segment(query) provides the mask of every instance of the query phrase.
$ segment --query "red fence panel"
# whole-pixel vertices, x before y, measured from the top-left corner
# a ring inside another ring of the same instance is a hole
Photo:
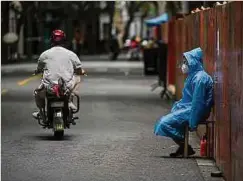
[[[176,39],[174,35],[175,30],[176,32],[175,23],[177,21],[173,20],[171,21],[170,21],[168,25],[169,27],[169,32],[168,47],[167,70],[170,70],[168,71],[167,72],[167,84],[175,84],[175,73],[174,75],[176,60],[176,54],[175,56],[176,49],[176,45],[175,41]]]
[[[216,106],[215,104],[216,114],[216,121],[217,131],[216,142],[218,150],[216,156],[216,162],[219,166],[224,172],[224,174],[227,178],[231,178],[230,167],[230,125],[229,112],[229,108],[228,101],[229,103],[228,92],[229,89],[228,84],[228,73],[227,69],[228,65],[227,57],[228,43],[228,27],[229,29],[227,15],[227,9],[225,5],[222,9],[221,7],[216,8],[217,26],[217,44],[216,48],[217,52],[216,61],[217,81],[215,84],[215,92],[217,95],[215,98]]]
[[[204,66],[206,71],[213,77],[214,75],[214,65],[216,53],[216,48],[215,50],[216,42],[216,38],[217,32],[216,25],[215,9],[214,9],[209,10],[200,12],[200,21],[201,19],[200,28],[201,28],[200,35],[201,38],[200,45],[204,53]],[[208,147],[212,148],[208,151],[208,156],[210,157],[214,157],[215,146],[214,145],[215,141],[214,139],[215,131],[212,126],[211,126],[209,130],[210,131],[208,139]],[[215,117],[212,113],[209,119],[215,121]]]
[[[183,37],[184,32],[185,34],[185,26],[183,26],[183,20],[179,20],[177,21],[176,22],[176,26],[175,24],[176,29],[174,33],[174,35],[176,39],[176,52],[174,52],[176,55],[176,65],[175,74],[176,90],[181,90],[181,91],[176,91],[176,98],[179,99],[181,98],[182,94],[182,89],[183,89],[185,76],[183,75],[179,66],[178,66],[180,62],[182,59],[182,54],[184,47],[184,40],[185,36]]]
[[[229,34],[229,40],[228,42],[230,46],[228,50],[228,56],[227,56],[229,64],[228,70],[229,78],[229,85],[230,109],[231,131],[231,162],[232,180],[239,181],[243,179],[243,119],[242,109],[243,105],[243,62],[243,3],[241,2],[230,3],[228,8],[229,18],[228,16],[230,22],[229,31],[232,34]]]

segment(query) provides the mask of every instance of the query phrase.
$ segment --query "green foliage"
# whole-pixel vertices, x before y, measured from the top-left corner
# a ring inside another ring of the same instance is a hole
[[[179,1],[166,1],[166,11],[172,16],[176,15],[181,9],[182,7],[181,6],[181,2]]]
[[[154,12],[153,6],[151,6],[151,3],[147,2],[146,2],[142,4],[140,8],[141,13],[142,11],[142,16],[153,15],[153,10]]]

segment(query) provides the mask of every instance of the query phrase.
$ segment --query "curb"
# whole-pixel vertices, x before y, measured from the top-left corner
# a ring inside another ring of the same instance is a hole
[[[144,66],[143,62],[127,62],[119,61],[113,62],[105,61],[99,62],[101,61],[92,61],[90,62],[83,62],[82,64],[84,68],[87,72],[89,74],[111,74],[118,75],[116,74],[122,75],[126,75],[130,74],[137,75],[143,75],[143,66]],[[2,75],[2,76],[11,75],[15,75],[13,76],[20,75],[32,75],[37,65],[36,63],[22,63],[24,64],[20,64],[2,65],[1,69]]]
[[[112,62],[119,61],[125,62],[123,61],[128,61],[127,56],[126,54],[120,54],[117,58],[116,60],[110,60],[110,55],[104,54],[100,54],[102,55],[80,55],[79,59],[80,57],[81,62],[85,62],[102,61],[108,61]],[[32,63],[36,63],[39,56],[40,55],[33,55],[32,58],[27,58],[26,56],[18,58],[18,59],[13,60],[9,60],[9,62],[2,62],[2,65],[10,65],[17,64]]]
[[[143,69],[139,68],[103,68],[86,68],[85,70],[87,71],[88,75],[88,76],[97,75],[103,75],[101,74],[108,75],[143,75]],[[33,74],[34,70],[30,69],[21,69],[3,70],[2,68],[1,72],[1,76],[3,77],[8,76],[30,76]]]

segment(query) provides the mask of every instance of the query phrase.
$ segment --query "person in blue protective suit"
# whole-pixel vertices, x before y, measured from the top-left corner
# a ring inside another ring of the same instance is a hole
[[[196,130],[198,125],[201,120],[206,118],[210,113],[213,103],[213,81],[210,75],[209,75],[204,71],[202,58],[203,54],[201,48],[197,48],[187,52],[183,53],[183,63],[181,67],[183,73],[188,74],[184,84],[184,88],[182,94],[182,99],[175,103],[172,108],[171,112],[167,115],[160,118],[156,123],[154,127],[154,134],[156,135],[169,137],[173,139],[179,146],[176,152],[170,154],[171,158],[172,157],[183,155],[184,149],[184,128],[187,123],[189,126],[189,130],[192,131]],[[196,153],[189,144],[188,152],[190,156]]]

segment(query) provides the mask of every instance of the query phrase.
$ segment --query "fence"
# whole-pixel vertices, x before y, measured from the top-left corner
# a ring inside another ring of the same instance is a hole
[[[212,144],[214,149],[210,151],[210,156],[214,157],[218,166],[222,170],[227,181],[242,181],[243,175],[243,154],[243,114],[242,110],[243,104],[243,75],[242,71],[243,61],[243,2],[230,2],[228,4],[187,16],[182,20],[173,21],[174,27],[173,31],[169,30],[173,35],[168,37],[174,37],[174,44],[169,44],[169,49],[173,49],[177,61],[181,60],[183,51],[184,52],[200,46],[204,52],[204,65],[207,72],[214,78],[215,84],[215,104],[213,113],[210,118],[215,121],[214,131],[215,135],[209,139],[209,144]],[[177,99],[180,99],[183,86],[184,78],[179,68],[174,66],[176,78],[175,82]],[[169,63],[173,57],[168,56]],[[168,75],[172,75],[170,71]],[[174,70],[170,68],[169,71]]]

